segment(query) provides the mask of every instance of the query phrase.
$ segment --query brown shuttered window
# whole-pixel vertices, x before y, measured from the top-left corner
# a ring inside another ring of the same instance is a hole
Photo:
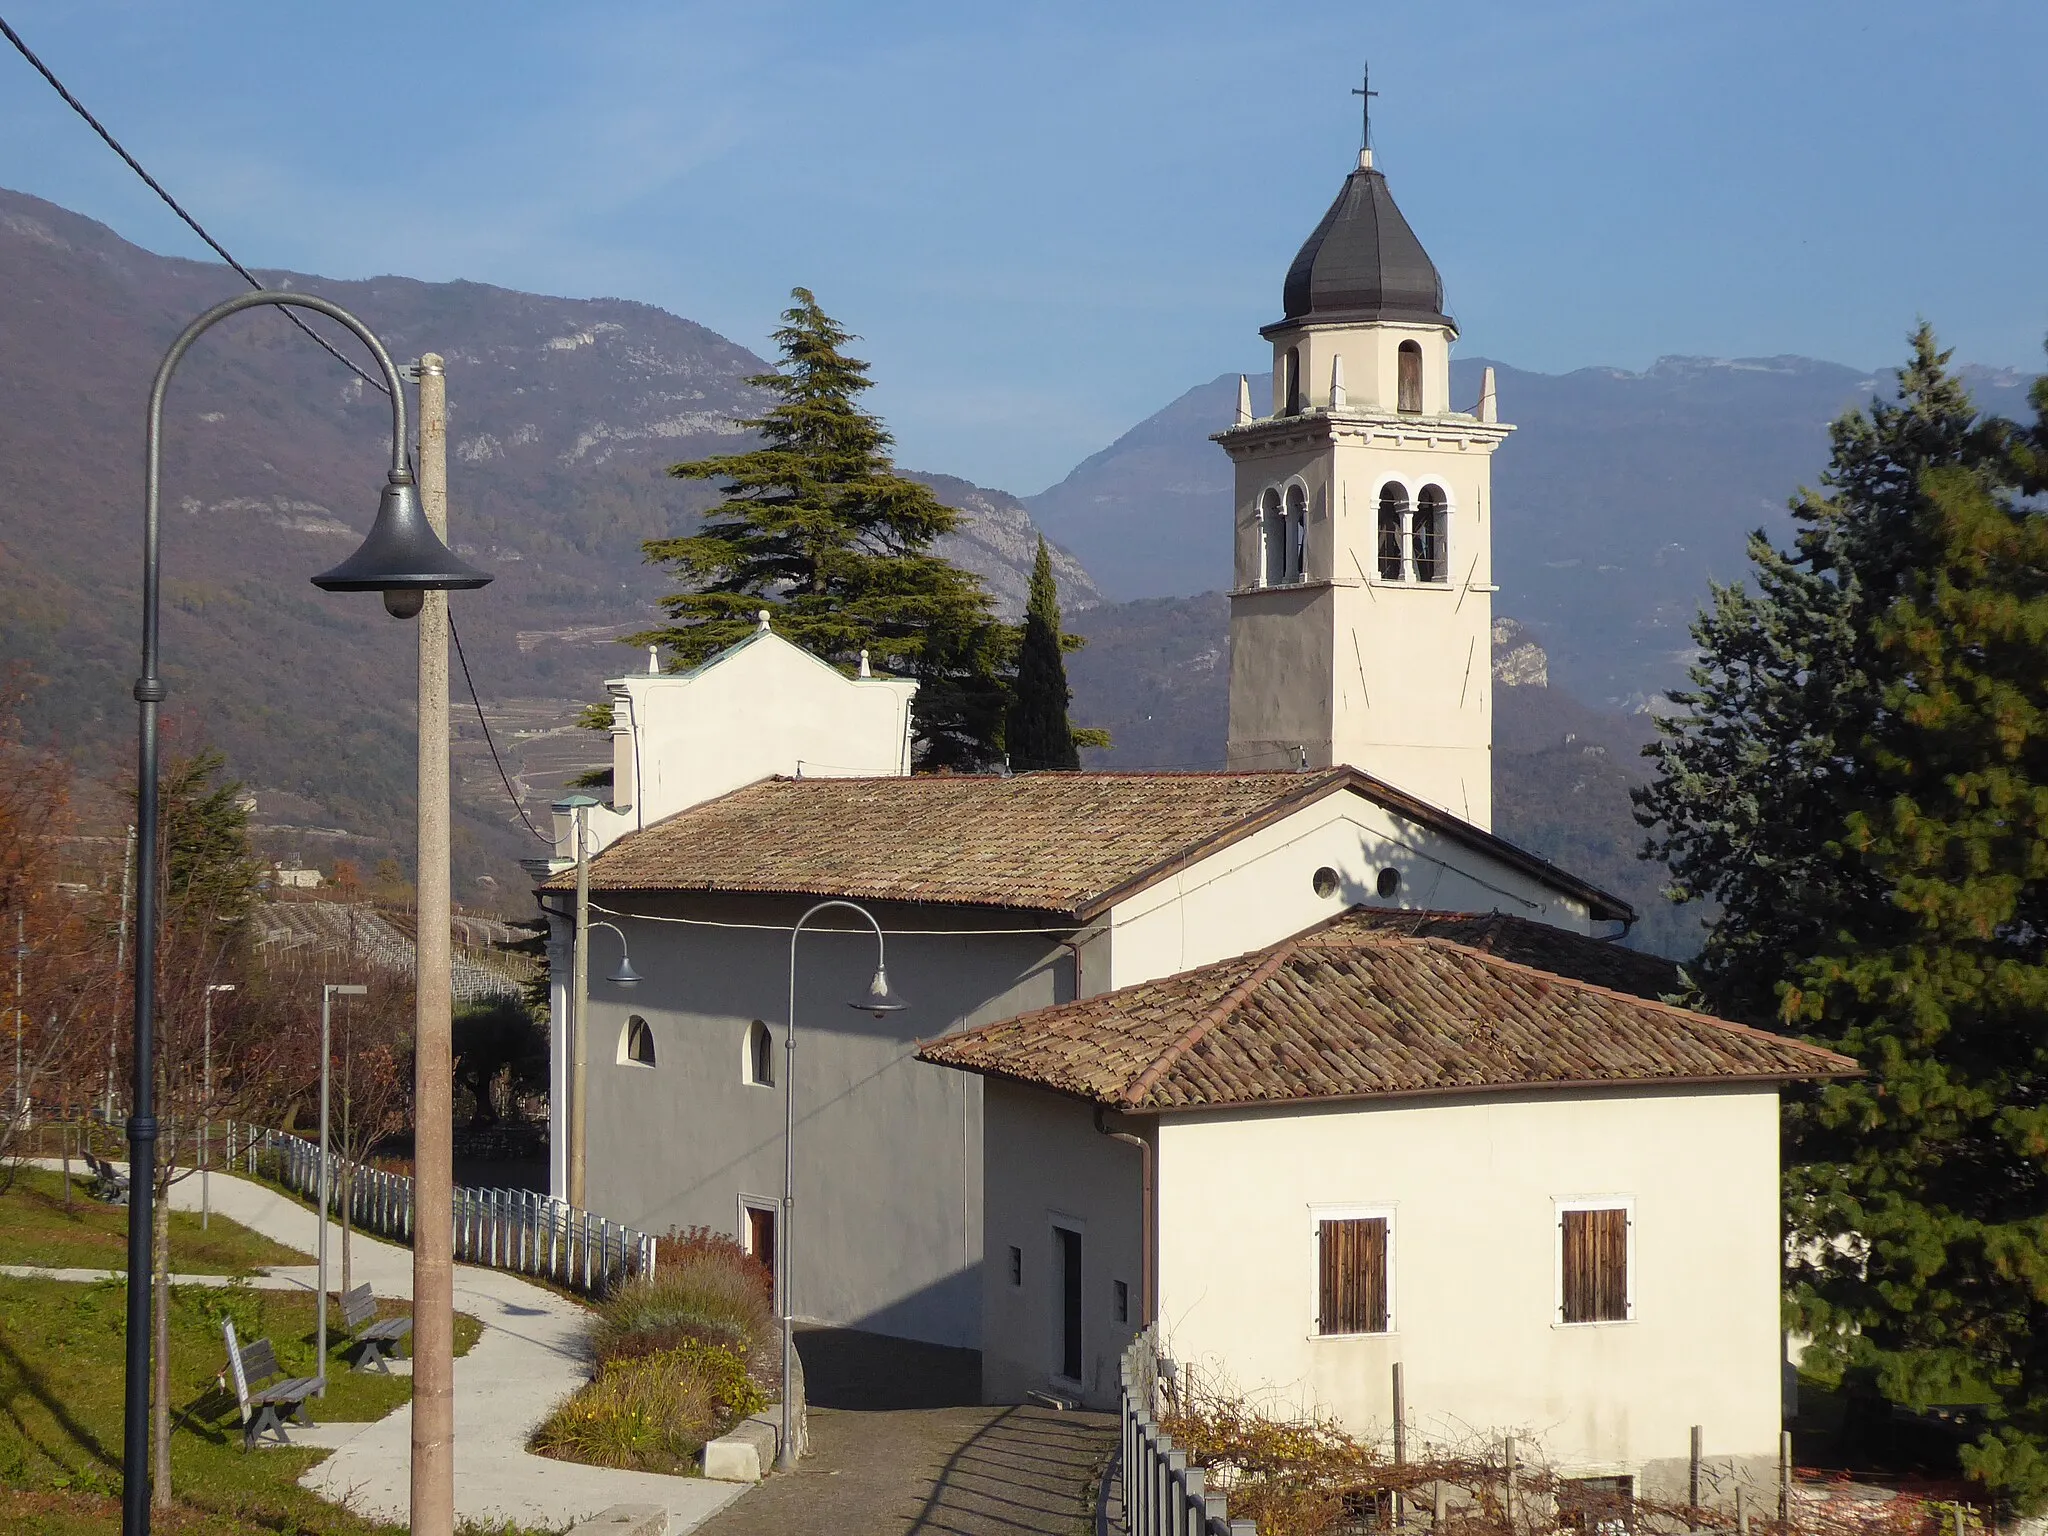
[[[1628,1242],[1629,1212],[1624,1208],[1562,1211],[1562,1281],[1561,1320],[1567,1323],[1627,1320],[1629,1311]]]
[[[1387,1273],[1388,1223],[1384,1217],[1321,1221],[1319,1225],[1319,1334],[1350,1334],[1388,1331],[1389,1321]]]

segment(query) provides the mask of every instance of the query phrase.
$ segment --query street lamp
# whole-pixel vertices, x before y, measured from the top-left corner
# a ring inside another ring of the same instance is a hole
[[[322,990],[320,1087],[319,1092],[319,1205],[316,1348],[318,1385],[315,1395],[325,1398],[327,1356],[328,1254],[329,1203],[331,1196],[329,1141],[329,1116],[331,1061],[331,1001],[334,996],[365,996],[368,990],[365,985],[325,983]]]
[[[620,938],[621,946],[621,958],[617,967],[605,979],[611,984],[628,988],[637,984],[643,979],[632,966],[624,933],[616,924],[600,920],[588,924],[592,929],[601,928],[608,929]]]
[[[796,971],[797,939],[812,918],[828,910],[842,909],[857,913],[873,929],[877,944],[877,964],[866,996],[848,1001],[847,1006],[882,1019],[909,1006],[891,991],[886,974],[885,942],[878,921],[864,906],[846,900],[826,900],[806,910],[790,933],[788,1012],[786,1017],[785,1116],[785,1156],[781,1230],[777,1235],[782,1331],[781,1425],[778,1467],[788,1472],[797,1466],[797,1453],[792,1434],[792,1391],[794,1348],[793,1264],[792,1260],[793,1186],[794,1069],[796,1045]]]
[[[212,1105],[211,1038],[211,1013],[214,994],[236,992],[236,985],[232,983],[213,983],[206,986],[203,1004],[203,1083],[201,1148],[202,1200],[202,1230],[207,1230],[210,1219],[210,1117]]]
[[[492,578],[455,558],[424,518],[408,460],[405,396],[398,372],[383,344],[359,320],[332,302],[305,294],[260,290],[233,297],[196,318],[172,343],[155,374],[148,402],[146,426],[141,671],[132,693],[139,705],[138,748],[136,934],[134,961],[134,1051],[131,1113],[127,1126],[130,1168],[127,1322],[124,1369],[123,1536],[147,1536],[149,1529],[150,1394],[152,1317],[150,1274],[157,1123],[154,1112],[154,1063],[159,795],[158,708],[169,692],[159,673],[161,435],[164,397],[174,369],[200,335],[229,316],[260,305],[299,308],[327,315],[361,338],[381,370],[391,400],[392,428],[390,466],[373,529],[355,556],[313,580],[328,591],[382,591],[387,610],[398,616],[419,612],[425,592],[480,588]]]

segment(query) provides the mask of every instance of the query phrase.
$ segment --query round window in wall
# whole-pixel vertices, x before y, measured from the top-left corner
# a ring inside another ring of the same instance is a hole
[[[1391,898],[1396,895],[1400,888],[1401,880],[1400,872],[1391,866],[1380,869],[1376,884],[1377,893],[1382,898]]]
[[[1327,899],[1336,895],[1340,889],[1341,881],[1336,869],[1327,866],[1317,868],[1312,877],[1312,887],[1317,897]]]

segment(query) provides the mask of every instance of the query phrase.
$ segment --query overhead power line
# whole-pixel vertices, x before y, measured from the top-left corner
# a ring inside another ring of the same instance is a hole
[[[0,17],[0,32],[93,132],[211,249],[254,288],[261,290],[267,286],[204,228],[62,82],[4,17]],[[526,829],[539,840],[552,846],[554,839],[534,826],[506,771],[473,682],[451,608],[447,618],[468,690],[488,747],[502,784]],[[390,390],[383,380],[368,373],[312,329],[294,311],[285,310],[286,317],[319,346],[366,383],[388,396]]]
[[[254,288],[264,289],[267,285],[229,253],[135,158],[62,82],[6,20],[0,16],[0,31],[22,56],[44,78],[60,97],[210,249]],[[385,382],[363,369],[311,328],[295,311],[287,310],[285,317],[364,382],[388,396],[389,390]]]

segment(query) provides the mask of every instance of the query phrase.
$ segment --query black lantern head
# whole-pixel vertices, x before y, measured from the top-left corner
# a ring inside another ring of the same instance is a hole
[[[383,594],[386,610],[395,617],[406,618],[419,614],[427,591],[481,588],[494,578],[460,561],[435,532],[424,515],[410,473],[396,470],[390,472],[373,528],[357,551],[342,563],[312,578],[313,585],[330,592],[376,591]]]

